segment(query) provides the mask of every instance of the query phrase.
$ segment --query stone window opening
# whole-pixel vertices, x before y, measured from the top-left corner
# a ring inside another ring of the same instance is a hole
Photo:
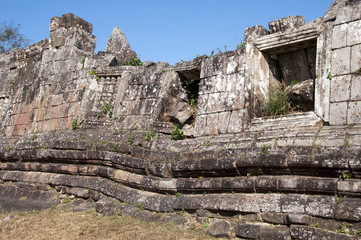
[[[281,46],[261,52],[268,61],[270,73],[269,80],[270,80],[269,91],[284,91],[290,99],[290,109],[288,113],[299,112],[305,112],[314,111],[314,89],[316,77],[316,49],[317,39],[313,39],[311,40],[305,41],[287,45]]]

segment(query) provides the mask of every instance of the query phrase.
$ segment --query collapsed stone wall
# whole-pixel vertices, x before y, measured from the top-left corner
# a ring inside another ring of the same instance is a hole
[[[136,55],[120,28],[114,28],[104,52],[94,53],[95,41],[91,24],[72,14],[52,18],[50,25],[50,37],[26,49],[0,55],[0,115],[1,119],[0,156],[0,210],[5,211],[28,204],[29,208],[37,206],[35,202],[57,203],[54,191],[71,194],[84,199],[100,212],[142,217],[151,220],[171,219],[184,226],[195,224],[194,219],[209,224],[208,233],[217,236],[234,236],[253,239],[337,239],[356,239],[360,229],[361,211],[360,149],[361,129],[359,89],[361,9],[361,1],[339,0],[331,5],[324,17],[306,24],[301,16],[288,17],[269,23],[270,32],[262,26],[246,28],[243,48],[211,56],[203,56],[171,66],[166,63],[145,62],[140,66]],[[291,92],[308,103],[307,112],[269,118],[262,117],[265,100],[272,89],[292,85],[293,80],[297,82]],[[182,129],[185,139],[177,141],[170,138],[175,126]]]

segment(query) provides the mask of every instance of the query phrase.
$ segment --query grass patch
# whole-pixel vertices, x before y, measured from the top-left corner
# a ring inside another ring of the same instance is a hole
[[[171,240],[176,239],[180,240],[193,239],[214,239],[198,229],[194,230],[189,229],[187,230],[178,228],[173,225],[159,222],[148,223],[141,220],[129,217],[111,216],[106,216],[98,215],[94,210],[82,212],[72,212],[68,210],[61,210],[58,208],[54,208],[43,211],[23,213],[13,213],[14,218],[4,223],[0,221],[0,239],[69,239],[70,235],[72,239],[127,239],[132,240],[139,239],[156,240],[160,239],[165,240]],[[0,215],[0,219],[4,219],[7,215]]]
[[[292,111],[292,109],[289,96],[287,95],[286,91],[282,90],[270,90],[267,99],[265,99],[264,104],[265,115],[267,116],[271,116],[284,115]]]

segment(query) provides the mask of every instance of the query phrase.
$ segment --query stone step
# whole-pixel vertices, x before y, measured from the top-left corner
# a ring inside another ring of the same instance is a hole
[[[263,131],[279,129],[286,129],[299,128],[315,126],[322,126],[324,121],[320,118],[313,112],[307,112],[305,113],[299,113],[278,117],[260,118],[256,118],[251,121],[251,125],[248,131],[253,132],[259,131]]]

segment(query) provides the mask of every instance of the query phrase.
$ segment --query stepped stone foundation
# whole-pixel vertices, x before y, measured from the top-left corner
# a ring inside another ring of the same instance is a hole
[[[139,217],[149,221],[172,222],[181,227],[207,226],[206,230],[211,236],[248,239],[360,239],[361,232],[361,0],[335,0],[323,17],[306,24],[302,16],[292,16],[270,22],[268,30],[259,25],[245,29],[244,42],[241,48],[212,56],[200,56],[191,61],[174,64],[146,62],[136,67],[138,58],[120,28],[114,28],[104,52],[94,53],[95,43],[91,24],[72,14],[52,18],[50,24],[50,37],[25,49],[0,55],[0,212],[43,209],[64,202],[71,195],[70,204],[74,211],[95,208],[100,213]],[[299,112],[273,117],[265,117],[264,104],[270,91],[287,87],[293,101],[303,106]]]

